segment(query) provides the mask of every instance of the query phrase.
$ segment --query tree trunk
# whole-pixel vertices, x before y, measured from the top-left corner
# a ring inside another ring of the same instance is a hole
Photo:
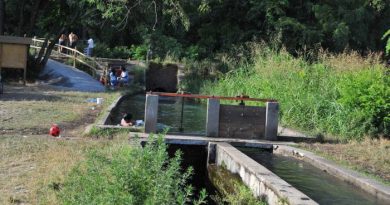
[[[35,60],[34,65],[35,70],[36,70],[40,71],[41,69],[41,63],[43,55],[44,55],[45,51],[46,48],[48,43],[49,37],[46,37],[38,54],[38,55]]]
[[[0,35],[4,35],[4,26],[5,18],[4,20],[5,14],[5,0],[0,0]]]
[[[24,10],[26,2],[27,1],[23,0],[21,2],[19,13],[19,19],[18,26],[16,32],[17,35],[20,36],[22,35],[22,30],[24,23]]]

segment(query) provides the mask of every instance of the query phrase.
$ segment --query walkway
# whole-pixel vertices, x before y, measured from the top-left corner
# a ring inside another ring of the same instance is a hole
[[[40,83],[56,87],[56,88],[64,90],[76,91],[87,92],[104,92],[106,89],[100,82],[93,78],[88,74],[73,67],[49,59],[46,65],[41,73],[40,72],[39,78],[42,79]]]

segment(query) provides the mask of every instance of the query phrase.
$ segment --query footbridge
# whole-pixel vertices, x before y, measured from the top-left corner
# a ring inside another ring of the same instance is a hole
[[[50,58],[55,59],[53,60],[58,60],[70,62],[73,64],[73,67],[76,67],[76,63],[80,63],[85,66],[89,69],[89,74],[95,78],[96,78],[104,72],[107,67],[100,62],[99,62],[94,58],[88,56],[81,52],[76,49],[71,48],[66,46],[58,45],[60,44],[55,44],[55,45],[52,51],[51,50]],[[45,40],[40,38],[33,38],[30,47],[36,55],[42,48],[43,47],[45,47]]]

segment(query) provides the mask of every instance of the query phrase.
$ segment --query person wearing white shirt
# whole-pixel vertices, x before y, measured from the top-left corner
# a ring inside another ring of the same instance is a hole
[[[88,43],[87,52],[87,56],[92,56],[93,52],[94,44],[94,42],[92,38],[89,38],[87,42]]]

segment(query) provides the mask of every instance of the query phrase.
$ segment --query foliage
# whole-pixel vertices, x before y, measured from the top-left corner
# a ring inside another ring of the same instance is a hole
[[[262,200],[255,197],[252,192],[242,181],[240,177],[231,173],[226,169],[226,165],[222,164],[223,165],[219,167],[215,166],[208,166],[209,174],[213,183],[216,187],[220,194],[215,196],[214,195],[214,200],[219,204],[236,204],[257,205],[265,205],[266,203]]]
[[[215,82],[210,81],[203,86],[202,92],[214,95],[236,96],[243,93],[252,97],[263,98],[273,98],[279,100],[281,111],[280,115],[282,123],[314,134],[323,133],[332,136],[338,136],[343,139],[361,138],[367,135],[389,135],[389,109],[390,103],[389,97],[390,80],[385,67],[378,62],[375,56],[365,61],[358,55],[332,55],[327,53],[321,54],[328,57],[322,57],[310,64],[301,57],[296,58],[284,50],[276,51],[265,45],[256,43],[252,47],[252,64],[242,64],[235,70]],[[345,67],[344,63],[348,63],[349,67]],[[354,64],[353,62],[363,62]]]
[[[360,51],[372,50],[381,51],[384,45],[379,38],[389,29],[390,7],[387,0],[351,0],[329,1],[267,0],[260,1],[252,0],[241,1],[231,0],[163,0],[159,1],[149,0],[132,1],[126,0],[117,1],[93,0],[69,0],[65,1],[55,0],[31,0],[15,1],[5,0],[5,11],[7,18],[4,24],[4,30],[9,34],[22,36],[25,32],[29,37],[35,35],[41,37],[55,34],[65,27],[65,33],[74,32],[82,39],[92,36],[96,41],[110,48],[118,47],[119,55],[129,55],[128,47],[132,45],[146,47],[152,50],[154,58],[164,58],[167,54],[179,59],[183,57],[196,60],[211,57],[213,53],[229,50],[233,45],[241,44],[256,39],[262,39],[268,42],[278,42],[279,49],[283,44],[288,51],[295,54],[302,50],[323,47],[332,51],[341,52],[345,49],[349,48]],[[136,55],[136,59],[141,59],[140,55]]]
[[[386,55],[390,55],[390,30],[389,30],[383,35],[382,40],[385,40],[387,37],[387,40],[385,48]]]
[[[191,202],[194,204],[203,204],[206,195],[203,190],[201,196],[198,200],[192,199],[192,187],[186,183],[193,171],[191,168],[182,173],[180,167],[181,157],[181,153],[177,152],[174,157],[170,159],[166,150],[167,146],[164,142],[162,136],[157,137],[151,136],[148,142],[144,148],[138,147],[131,147],[125,144],[117,145],[119,147],[102,149],[92,149],[89,153],[86,161],[78,165],[70,174],[66,180],[60,193],[60,196],[64,204],[185,204]]]
[[[134,44],[131,48],[133,55],[132,57],[137,60],[146,60],[147,56],[148,49],[147,45],[143,44],[144,45],[134,46]]]

